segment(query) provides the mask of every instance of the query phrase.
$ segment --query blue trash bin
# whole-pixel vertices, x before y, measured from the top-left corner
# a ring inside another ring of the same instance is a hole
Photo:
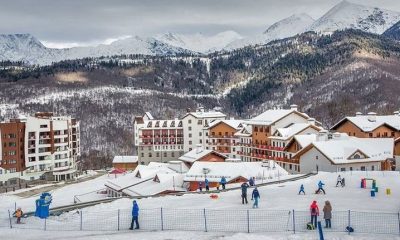
[[[371,190],[371,197],[375,197],[375,191],[373,190]]]
[[[49,215],[49,207],[52,201],[52,197],[51,194],[47,193],[42,193],[42,194],[39,199],[36,200],[36,207],[35,216],[36,216],[43,219],[43,218],[47,218]]]

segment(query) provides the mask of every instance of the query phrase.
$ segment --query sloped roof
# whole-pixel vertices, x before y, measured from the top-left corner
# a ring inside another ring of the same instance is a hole
[[[372,131],[377,128],[385,124],[399,131],[400,131],[400,116],[398,115],[385,115],[381,116],[377,115],[375,117],[375,121],[371,121],[369,120],[370,116],[368,115],[358,115],[360,116],[347,117],[343,119],[333,126],[331,129],[335,129],[338,127],[347,120],[351,122],[363,131],[366,132]]]
[[[333,139],[325,141],[314,141],[309,147],[305,148],[295,155],[299,156],[308,151],[308,149],[315,147],[319,151],[329,159],[332,163],[337,164],[357,163],[366,162],[373,162],[385,160],[393,157],[393,150],[394,142],[393,138],[365,138],[347,137],[345,138],[337,139]],[[362,152],[368,157],[364,159],[349,159],[351,155],[358,151]]]
[[[183,186],[183,174],[173,173],[157,173],[152,179],[122,190],[122,192],[132,197],[139,196],[150,196],[159,194],[166,191],[178,192],[182,192],[187,190]]]
[[[309,123],[294,123],[287,127],[283,128],[278,128],[274,134],[274,135],[268,138],[281,139],[286,140],[303,131],[310,127],[315,129],[317,131],[321,130],[322,128],[316,126]],[[275,136],[275,135],[279,135],[280,136]]]
[[[176,172],[169,168],[167,163],[160,163],[150,162],[149,165],[138,165],[136,169],[132,172],[125,175],[112,180],[107,181],[104,186],[106,186],[113,189],[117,191],[119,191],[130,186],[132,186],[151,179],[158,173],[171,173]],[[137,176],[140,175],[140,177]]]
[[[114,156],[113,161],[113,163],[137,163],[138,161],[138,156]]]
[[[296,111],[298,110],[292,109],[271,109],[273,110],[268,110],[257,116],[247,121],[248,123],[253,124],[266,125],[270,125],[274,123],[292,113],[294,113],[298,114],[306,119],[310,118],[307,114]]]
[[[313,142],[317,140],[317,134],[305,134],[303,135],[295,135],[294,138],[302,148],[306,147],[307,146]]]
[[[178,159],[182,161],[193,163],[193,162],[197,161],[207,155],[212,153],[220,156],[225,158],[226,160],[227,156],[224,155],[212,150],[207,150],[202,148],[199,152],[197,148],[194,149],[186,153],[180,157]]]
[[[186,114],[183,118],[187,117],[188,115],[192,115],[197,118],[224,118],[227,116],[221,112],[215,111],[197,111],[195,112],[190,112]]]
[[[233,128],[239,130],[237,129],[241,129],[243,126],[243,120],[217,120],[212,122],[211,122],[207,128],[208,129],[209,129],[221,123],[224,123]]]
[[[200,162],[195,162],[188,172],[185,174],[184,181],[204,181],[204,173],[203,169],[208,169],[209,171],[206,175],[208,180],[211,182],[221,181],[219,180],[224,176],[228,182],[235,179],[239,177],[243,177],[247,179],[251,177],[262,178],[263,174],[266,179],[270,176],[274,177],[278,177],[278,171],[280,176],[287,175],[287,171],[282,168],[277,164],[272,163],[274,161],[269,161],[268,168],[264,162],[202,162],[198,161]],[[273,169],[274,164],[275,165],[275,169]]]
[[[245,125],[244,128],[243,128],[234,134],[236,136],[251,137],[252,135],[252,126],[248,125]]]

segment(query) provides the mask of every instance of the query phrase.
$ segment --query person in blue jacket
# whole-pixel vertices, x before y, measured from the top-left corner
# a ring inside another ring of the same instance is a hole
[[[257,188],[258,187],[255,187],[252,193],[252,200],[254,200],[253,208],[258,208],[258,203],[260,196],[259,192]]]
[[[303,193],[305,196],[304,186],[305,185],[301,184],[300,189],[298,194],[300,195],[300,193]]]
[[[205,181],[205,185],[206,191],[209,191],[209,181],[206,177]]]
[[[225,190],[226,180],[225,176],[224,178],[223,176],[220,181],[221,186],[222,184],[222,189]]]
[[[321,182],[323,181],[319,181],[318,186],[318,191],[317,189],[316,194],[318,194],[322,191],[325,195],[326,194],[325,189],[324,191],[323,187],[325,184]]]
[[[136,200],[133,201],[132,214],[132,218],[131,225],[129,229],[132,230],[133,230],[133,226],[135,222],[136,224],[136,225],[135,229],[139,229],[139,224],[138,220],[139,214],[139,207],[136,201]]]

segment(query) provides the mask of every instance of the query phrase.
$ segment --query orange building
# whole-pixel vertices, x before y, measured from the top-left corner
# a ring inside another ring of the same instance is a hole
[[[0,123],[0,135],[1,139],[0,154],[0,167],[11,172],[21,172],[25,170],[25,159],[24,148],[25,132],[26,124],[18,119],[13,119],[8,122]]]
[[[138,157],[136,156],[115,156],[113,159],[113,168],[117,169],[121,169],[127,171],[133,170],[137,167],[138,163]]]
[[[243,128],[242,121],[236,120],[217,120],[212,122],[208,128],[208,139],[206,139],[206,150],[214,150],[229,156],[231,158],[237,158],[236,146],[235,146],[239,139],[234,134]]]

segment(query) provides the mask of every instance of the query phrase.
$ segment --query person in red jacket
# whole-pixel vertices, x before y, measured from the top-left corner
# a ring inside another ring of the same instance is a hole
[[[317,227],[317,218],[319,215],[319,207],[318,209],[317,201],[314,200],[310,206],[311,219],[311,223],[313,224],[316,229]]]

